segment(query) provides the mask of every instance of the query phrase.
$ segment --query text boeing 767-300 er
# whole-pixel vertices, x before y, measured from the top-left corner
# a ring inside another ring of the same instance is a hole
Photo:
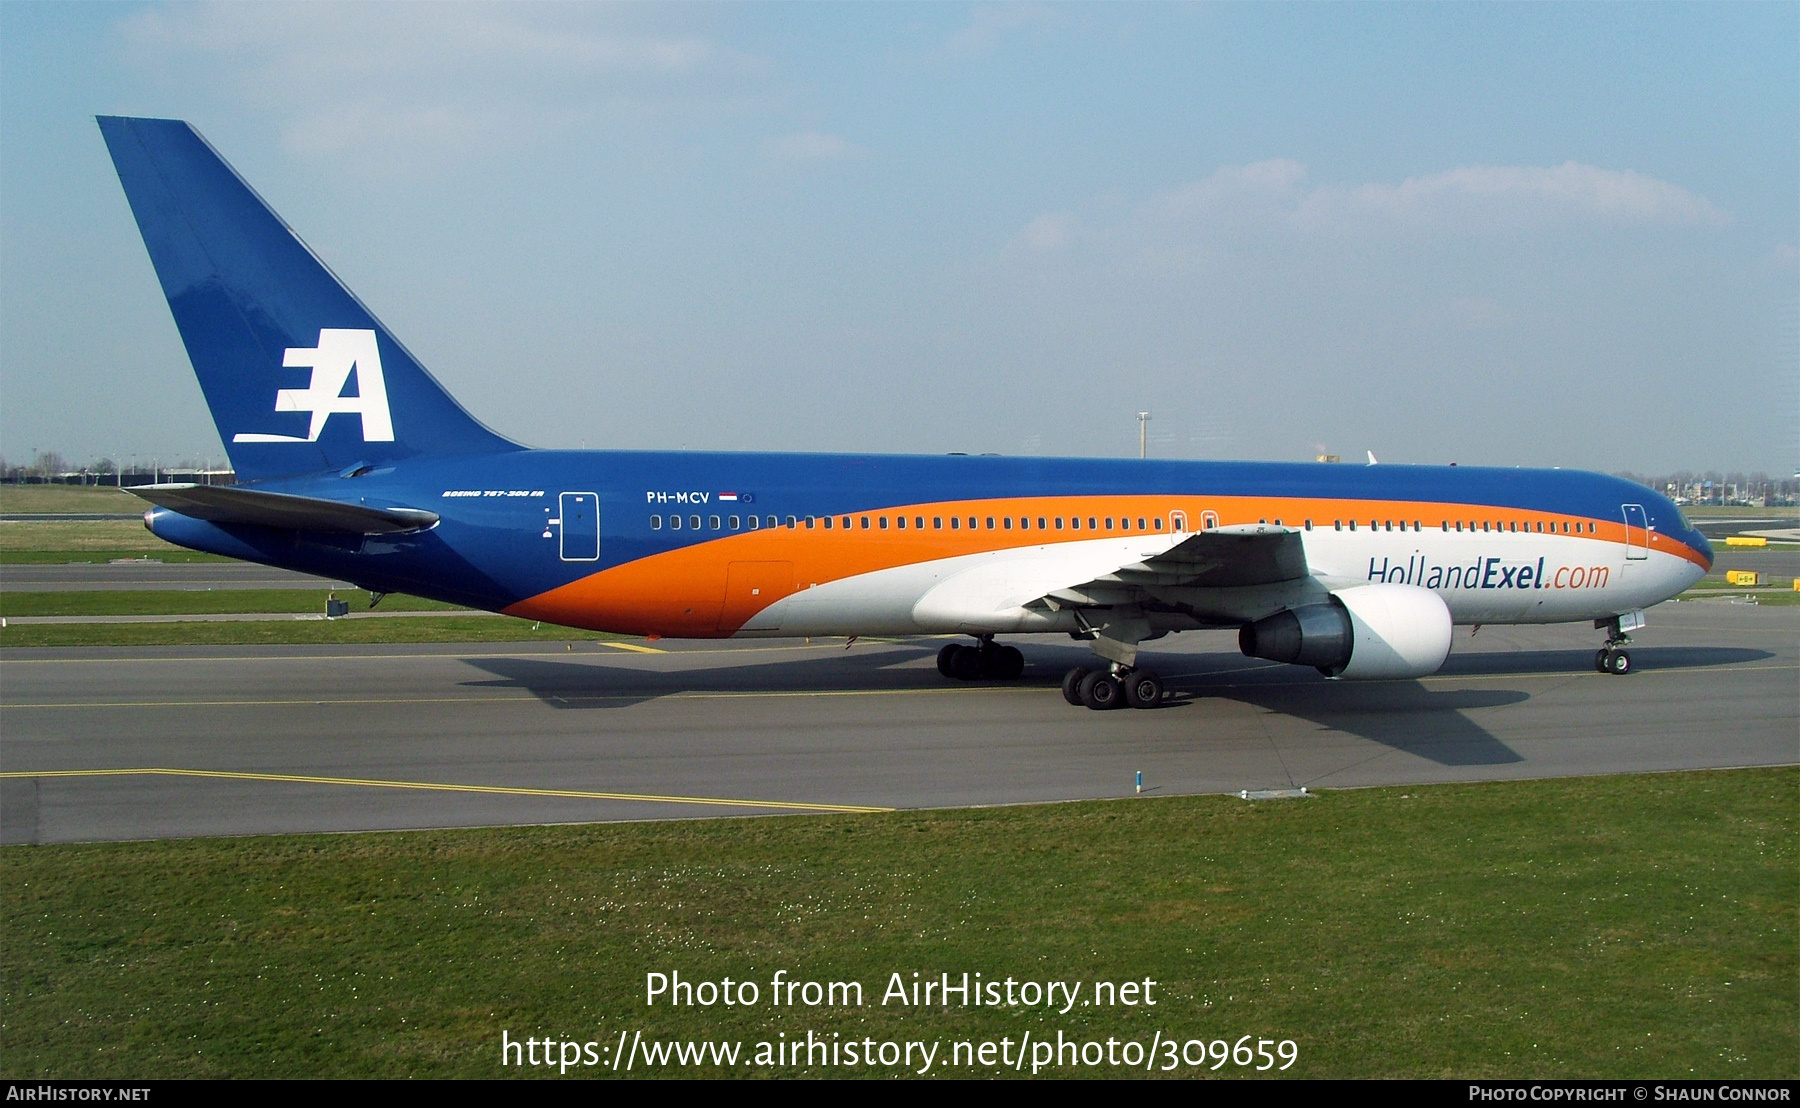
[[[100,127],[239,482],[234,488],[163,484],[131,489],[154,504],[144,518],[154,534],[185,547],[573,627],[667,637],[969,635],[938,655],[944,674],[961,679],[1018,677],[1024,658],[995,635],[1062,631],[1090,643],[1097,662],[1067,674],[1065,696],[1093,708],[1157,705],[1163,693],[1157,676],[1137,664],[1140,643],[1185,629],[1237,628],[1244,653],[1349,678],[1408,678],[1434,673],[1448,656],[1453,625],[1592,621],[1609,632],[1595,664],[1605,672],[1628,672],[1627,634],[1643,624],[1643,610],[1692,586],[1712,565],[1712,548],[1662,495],[1611,476],[1563,470],[983,457],[532,450],[492,433],[463,410],[193,128],[181,121],[101,117]]]

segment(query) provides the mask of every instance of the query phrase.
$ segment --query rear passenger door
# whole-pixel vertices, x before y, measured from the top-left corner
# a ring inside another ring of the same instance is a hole
[[[560,496],[560,558],[567,562],[590,562],[599,560],[599,506],[597,493],[589,492],[562,492]]]

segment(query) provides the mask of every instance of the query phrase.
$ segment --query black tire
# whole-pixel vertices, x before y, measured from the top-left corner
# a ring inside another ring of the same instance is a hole
[[[1610,672],[1609,657],[1611,653],[1610,649],[1602,648],[1596,654],[1594,661],[1594,666],[1597,672],[1604,673]]]
[[[1022,674],[1026,663],[1022,654],[1016,647],[1002,646],[995,649],[992,667],[994,677],[1003,680],[1017,680]]]
[[[1105,670],[1091,673],[1083,679],[1080,689],[1083,702],[1090,709],[1100,711],[1108,710],[1118,707],[1122,701],[1122,689],[1118,680]]]
[[[980,659],[980,676],[984,679],[998,679],[1002,676],[999,671],[1001,648],[990,643],[979,649]]]
[[[960,647],[950,660],[951,676],[956,679],[967,681],[977,681],[982,675],[982,652],[975,647]]]
[[[1123,678],[1123,691],[1125,702],[1134,709],[1154,709],[1160,705],[1163,695],[1163,688],[1158,676],[1149,670],[1133,670]]]
[[[1075,667],[1067,672],[1062,682],[1062,692],[1065,699],[1071,706],[1082,706],[1084,702],[1081,695],[1080,687],[1083,681],[1092,672],[1085,667]]]
[[[937,666],[940,674],[947,678],[955,677],[952,662],[956,655],[964,649],[960,644],[952,642],[946,645],[940,650],[937,656]]]
[[[1616,675],[1625,675],[1631,672],[1632,665],[1629,653],[1624,650],[1611,651],[1608,661],[1607,672]]]

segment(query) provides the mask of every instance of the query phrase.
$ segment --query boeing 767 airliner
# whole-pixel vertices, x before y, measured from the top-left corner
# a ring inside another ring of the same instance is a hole
[[[467,414],[192,127],[181,121],[102,117],[98,123],[239,482],[232,487],[163,484],[130,489],[152,503],[146,526],[179,546],[351,581],[378,594],[400,591],[571,627],[665,637],[956,635],[937,660],[947,678],[1014,679],[1025,660],[996,635],[1061,631],[1091,644],[1095,662],[1068,672],[1063,692],[1073,705],[1156,707],[1163,685],[1138,659],[1140,644],[1176,631],[1236,627],[1242,652],[1348,679],[1423,677],[1443,665],[1454,625],[1591,621],[1608,634],[1594,664],[1609,673],[1629,672],[1628,633],[1643,625],[1643,610],[1692,586],[1712,565],[1712,548],[1662,495],[1618,478],[1567,470],[980,457],[535,450],[500,437]]]

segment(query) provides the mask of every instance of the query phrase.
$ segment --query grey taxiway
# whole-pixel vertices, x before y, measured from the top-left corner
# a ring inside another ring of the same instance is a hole
[[[1151,645],[1143,659],[1166,677],[1170,701],[1159,710],[1096,712],[1066,705],[1056,687],[1063,672],[1089,655],[1068,639],[1014,639],[1029,659],[1021,682],[963,684],[942,679],[933,662],[941,640],[675,643],[457,644],[427,646],[8,649],[0,658],[0,841],[14,843],[494,825],[1041,802],[1134,795],[1140,770],[1147,795],[1389,785],[1800,763],[1800,609],[1711,600],[1659,606],[1632,649],[1637,672],[1621,678],[1594,672],[1599,634],[1584,626],[1463,628],[1441,673],[1421,680],[1354,684],[1239,656],[1228,633],[1186,633]]]

